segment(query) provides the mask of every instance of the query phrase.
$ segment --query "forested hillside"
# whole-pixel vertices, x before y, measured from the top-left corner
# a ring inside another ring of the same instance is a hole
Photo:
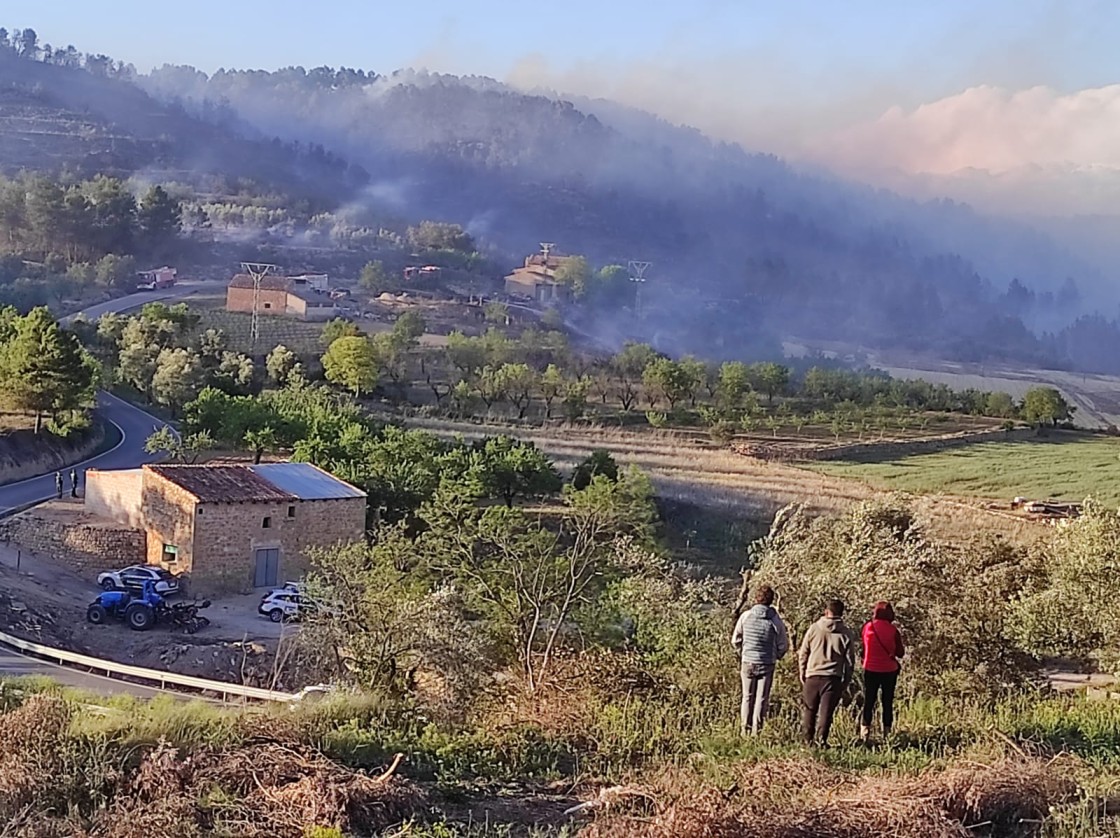
[[[708,140],[703,135],[609,103],[526,94],[490,80],[405,72],[387,76],[361,70],[221,71],[210,77],[190,67],[165,67],[145,77],[113,59],[27,45],[19,33],[0,46],[0,169],[78,169],[81,174],[140,174],[155,180],[193,183],[202,193],[234,195],[251,183],[278,196],[267,205],[284,221],[273,238],[302,235],[283,210],[285,200],[307,220],[317,211],[358,212],[374,238],[386,220],[433,218],[461,223],[490,254],[511,265],[546,240],[601,265],[640,259],[655,263],[643,291],[644,319],[621,316],[619,310],[587,305],[572,315],[582,328],[610,341],[648,339],[665,351],[720,357],[776,353],[779,340],[790,337],[887,349],[925,350],[940,357],[1113,371],[1120,356],[1120,336],[1106,282],[1080,260],[1042,239],[948,202],[920,205],[896,196],[795,171],[779,160]]]
[[[88,176],[99,174],[122,176],[142,174],[150,179],[205,184],[209,190],[236,192],[240,182],[250,181],[327,205],[347,196],[366,181],[365,173],[322,148],[284,143],[243,126],[230,124],[230,115],[219,108],[203,108],[197,116],[157,101],[134,84],[134,69],[102,56],[82,56],[72,49],[53,52],[20,53],[6,38],[0,38],[0,172],[13,173],[26,169],[56,173],[65,170]]]
[[[796,172],[774,157],[752,154],[609,103],[581,102],[581,108],[553,96],[527,95],[490,80],[405,72],[386,77],[355,70],[220,71],[210,78],[192,68],[166,67],[140,80],[153,94],[197,108],[221,100],[263,131],[324,144],[361,163],[374,177],[368,200],[410,214],[459,220],[472,232],[515,254],[549,239],[602,263],[638,258],[656,263],[645,291],[652,304],[646,324],[621,327],[611,311],[592,324],[607,336],[652,338],[666,349],[718,355],[773,345],[770,339],[781,334],[923,350],[968,360],[1003,358],[1048,365],[1068,365],[1078,334],[1055,334],[1083,312],[1100,278],[1089,267],[1050,243],[947,202],[926,205]],[[963,253],[978,254],[985,266],[983,273]],[[1076,357],[1078,365],[1102,367],[1085,357]]]

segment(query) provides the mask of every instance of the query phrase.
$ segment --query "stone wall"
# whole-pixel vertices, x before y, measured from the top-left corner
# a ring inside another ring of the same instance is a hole
[[[143,469],[115,470],[106,471],[91,469],[86,472],[85,491],[84,495],[86,512],[99,517],[120,522],[136,528],[143,528],[142,507]]]
[[[145,534],[141,531],[82,512],[80,506],[63,502],[50,502],[0,522],[0,537],[22,548],[63,563],[89,579],[95,579],[97,574],[107,569],[145,562],[146,549]]]
[[[995,429],[980,431],[969,431],[910,440],[892,440],[857,442],[849,442],[833,445],[816,445],[762,441],[739,442],[732,445],[733,450],[742,455],[764,460],[795,462],[800,461],[829,461],[833,460],[870,461],[894,459],[906,456],[933,452],[961,446],[985,442],[1011,441],[1035,436],[1037,432],[1032,428],[1018,428],[1011,430]]]
[[[161,564],[174,574],[191,573],[193,568],[194,521],[197,501],[194,495],[148,468],[143,471],[143,482],[141,506],[142,525],[147,534],[147,563]],[[164,545],[175,546],[175,562],[164,563]]]
[[[1037,432],[1031,428],[1019,428],[1011,430],[995,429],[984,431],[966,432],[906,441],[872,441],[848,444],[818,449],[814,460],[867,460],[890,459],[917,454],[928,453],[976,443],[1010,441],[1035,436]]]
[[[266,315],[274,315],[283,316],[287,313],[288,301],[288,291],[262,288],[260,292],[260,313]],[[227,293],[226,307],[228,311],[249,313],[253,312],[253,289],[228,287]]]
[[[200,503],[194,522],[193,557],[191,571],[193,590],[205,593],[232,592],[249,592],[253,588],[256,549],[274,549],[280,550],[279,582],[304,575],[308,569],[306,551],[313,547],[327,547],[360,539],[365,529],[366,498],[297,501],[272,503]]]

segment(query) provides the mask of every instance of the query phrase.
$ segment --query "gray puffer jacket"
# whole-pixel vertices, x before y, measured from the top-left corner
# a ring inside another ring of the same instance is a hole
[[[773,607],[760,604],[756,604],[741,615],[735,627],[731,644],[740,651],[742,664],[773,664],[786,655],[789,649],[788,633],[783,622]]]

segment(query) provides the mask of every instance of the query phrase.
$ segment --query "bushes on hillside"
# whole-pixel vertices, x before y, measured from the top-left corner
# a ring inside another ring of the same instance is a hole
[[[758,544],[755,584],[770,583],[779,592],[781,611],[790,625],[791,637],[797,638],[820,615],[830,597],[840,597],[848,607],[847,623],[856,631],[869,616],[874,602],[885,599],[893,603],[909,649],[905,666],[907,675],[899,685],[925,693],[991,693],[1026,683],[1036,668],[1036,661],[1014,642],[1019,612],[1012,604],[1028,584],[1036,567],[1030,556],[997,541],[977,541],[963,546],[933,540],[924,532],[910,508],[898,501],[870,501],[858,504],[839,517],[813,517],[802,507],[788,507],[779,513],[769,535]]]
[[[1120,673],[1120,513],[1090,500],[1085,504],[1080,518],[1059,522],[1052,536],[1035,550],[1039,571],[1013,607],[1012,636],[1025,648],[1038,655],[1061,656],[1093,664],[1107,671]]]

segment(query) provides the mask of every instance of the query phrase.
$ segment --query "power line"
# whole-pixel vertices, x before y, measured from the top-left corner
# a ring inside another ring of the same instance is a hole
[[[630,260],[628,263],[630,281],[635,284],[635,315],[640,318],[641,316],[641,289],[646,280],[645,273],[652,264],[651,262],[638,260]]]
[[[242,269],[252,278],[253,290],[250,337],[251,350],[255,350],[259,337],[259,310],[261,283],[264,276],[269,275],[271,271],[277,269],[276,265],[264,263],[242,262]]]

